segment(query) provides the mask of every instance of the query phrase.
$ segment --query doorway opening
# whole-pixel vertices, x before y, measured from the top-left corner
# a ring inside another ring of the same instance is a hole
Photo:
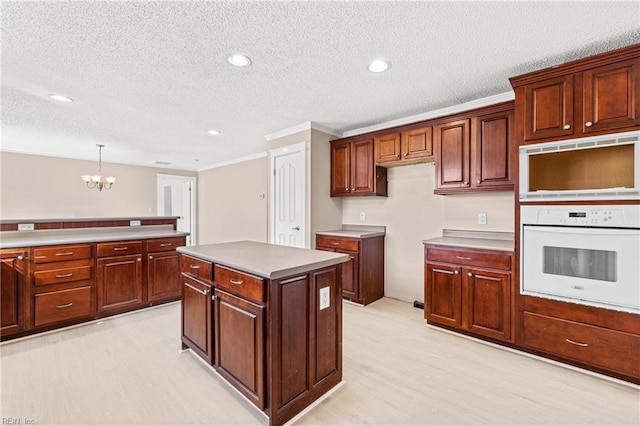
[[[157,174],[157,210],[159,216],[177,216],[177,230],[190,233],[186,238],[186,245],[196,245],[196,177],[186,176]]]

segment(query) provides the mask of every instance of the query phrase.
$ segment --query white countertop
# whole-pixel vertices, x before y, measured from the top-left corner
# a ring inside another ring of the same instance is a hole
[[[507,251],[514,252],[514,244],[513,233],[507,232],[464,231],[460,230],[449,230],[445,229],[442,236],[423,240],[423,244],[428,245],[450,246],[468,248]]]
[[[174,237],[188,235],[188,232],[174,231],[172,225],[149,225],[149,226],[89,228],[82,228],[24,231],[8,231],[0,232],[0,248],[18,248],[51,245],[73,244],[82,243],[132,240]]]
[[[342,224],[341,229],[335,230],[317,231],[315,235],[336,236],[341,237],[364,238],[368,238],[380,236],[384,236],[386,233],[386,226],[366,225],[354,225]]]
[[[345,262],[349,260],[349,255],[324,251],[276,245],[251,241],[239,241],[226,243],[180,247],[176,250],[182,253],[201,259],[216,263],[268,279],[278,279]]]

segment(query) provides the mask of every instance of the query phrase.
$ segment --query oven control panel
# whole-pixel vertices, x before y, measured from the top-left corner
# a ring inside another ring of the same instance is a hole
[[[618,209],[614,207],[604,206],[577,206],[573,207],[565,206],[554,206],[550,207],[538,206],[534,211],[524,212],[521,218],[522,224],[574,226],[615,227],[624,227],[635,226],[629,223],[630,218],[626,217],[624,209]]]

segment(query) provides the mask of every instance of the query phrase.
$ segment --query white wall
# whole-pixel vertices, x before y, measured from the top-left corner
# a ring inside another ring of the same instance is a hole
[[[117,177],[112,189],[100,191],[96,189],[88,189],[79,176],[94,173],[97,169],[97,161],[90,161],[4,152],[0,152],[0,218],[5,219],[46,219],[51,218],[153,216],[157,215],[157,173],[195,176],[196,172],[108,163],[103,163],[103,174]]]
[[[440,236],[443,229],[471,229],[512,232],[514,224],[513,216],[514,206],[513,192],[503,192],[461,195],[433,195],[435,184],[435,167],[432,163],[388,168],[388,197],[356,197],[343,199],[343,224],[356,224],[386,225],[385,250],[385,295],[407,301],[423,301],[424,297],[423,290],[424,256],[422,240]],[[477,225],[477,212],[487,213],[488,222],[485,226]],[[359,219],[360,212],[365,212],[366,219],[363,223]]]

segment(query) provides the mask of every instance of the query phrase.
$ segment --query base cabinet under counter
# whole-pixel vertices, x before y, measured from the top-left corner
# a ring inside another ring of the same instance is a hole
[[[512,342],[512,322],[511,271],[513,254],[508,252],[467,249],[425,245],[424,314],[427,323],[464,331],[480,337],[485,337],[506,342]]]

